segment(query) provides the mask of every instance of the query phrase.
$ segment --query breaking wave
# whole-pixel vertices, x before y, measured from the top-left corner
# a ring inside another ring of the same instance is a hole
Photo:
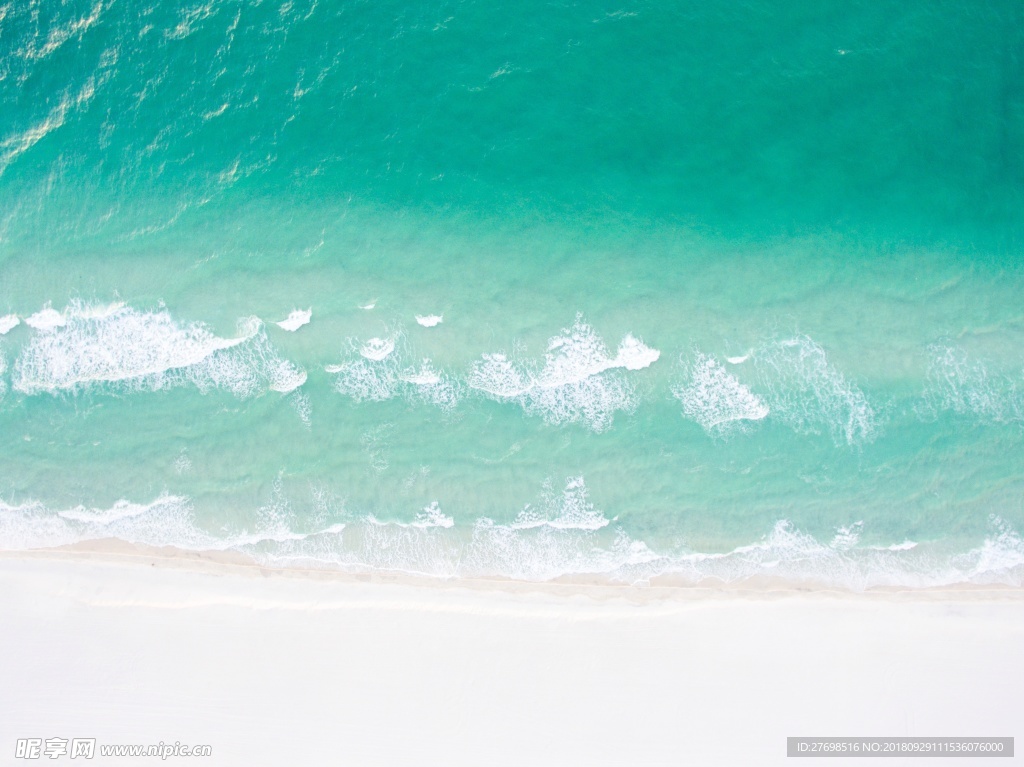
[[[152,391],[191,384],[202,391],[221,389],[243,398],[269,390],[289,393],[306,382],[306,372],[278,355],[267,338],[262,323],[254,317],[240,320],[236,338],[219,338],[200,323],[179,324],[167,311],[141,311],[119,304],[99,308],[74,302],[61,313],[48,307],[25,321],[36,330],[14,364],[13,387],[24,394],[102,390],[114,392]]]
[[[294,332],[311,321],[312,310],[299,310],[297,309],[290,312],[287,319],[274,323],[283,330],[290,332]]]
[[[0,335],[5,335],[11,330],[19,325],[21,321],[17,315],[12,314],[4,316],[0,316]]]
[[[191,501],[187,498],[171,495],[162,495],[150,504],[139,504],[121,500],[108,509],[99,509],[80,506],[65,510],[51,511],[42,504],[34,501],[15,506],[0,501],[0,541],[5,549],[14,550],[62,546],[85,541],[112,538],[152,546],[174,546],[191,550],[228,548],[215,538],[200,531],[193,522]]]
[[[417,528],[421,529],[432,528],[450,528],[454,526],[454,519],[442,512],[438,501],[433,501],[422,509],[415,517],[413,521],[408,523],[396,522],[381,522],[372,515],[366,518],[369,523],[384,526],[394,526],[402,528]]]
[[[9,354],[10,370],[0,369],[0,396],[9,388],[24,394],[99,392],[124,393],[190,386],[204,392],[220,389],[245,399],[268,391],[294,392],[306,383],[306,370],[281,357],[269,339],[264,324],[254,316],[240,319],[234,337],[218,337],[202,322],[179,322],[165,308],[147,312],[121,303],[87,303],[75,300],[59,311],[49,304],[28,316],[11,314],[0,317],[0,333],[25,324],[27,340]],[[464,378],[436,368],[431,360],[412,354],[403,332],[364,340],[349,339],[340,362],[326,366],[335,390],[359,402],[400,399],[430,404],[450,413],[467,394],[513,404],[553,425],[581,423],[598,432],[611,428],[616,413],[634,413],[640,399],[630,372],[650,367],[662,354],[631,334],[624,335],[614,353],[579,314],[573,325],[550,338],[543,358],[530,360],[519,353],[489,352],[472,362]],[[748,431],[757,421],[779,421],[801,434],[828,434],[837,445],[858,446],[875,441],[880,431],[880,415],[866,394],[833,365],[823,347],[805,334],[763,343],[741,356],[722,358],[698,349],[680,358],[683,376],[670,388],[684,415],[713,436]],[[1024,372],[1001,368],[973,358],[959,347],[937,343],[928,347],[929,368],[922,396],[907,406],[923,418],[935,418],[941,411],[972,416],[986,423],[1024,424]],[[309,321],[310,310],[295,310],[277,325],[293,331]],[[307,397],[296,396],[291,401],[302,421],[309,426],[311,406]]]
[[[789,582],[807,582],[856,590],[880,587],[926,588],[966,583],[1024,585],[1024,541],[1000,521],[993,519],[993,533],[980,546],[965,552],[950,552],[940,543],[929,546],[908,542],[883,547],[859,545],[861,523],[838,529],[831,542],[823,543],[784,520],[777,522],[772,531],[758,542],[721,554],[689,553],[675,556],[662,572],[688,583],[711,581],[730,583],[766,577]]]
[[[673,395],[681,402],[684,416],[695,421],[710,434],[721,434],[740,427],[743,422],[763,420],[770,410],[750,389],[724,369],[722,365],[709,355],[698,352],[689,364],[684,363],[684,381],[673,389]]]
[[[324,366],[326,371],[334,376],[334,389],[356,401],[383,401],[398,397],[429,403],[447,412],[454,409],[462,397],[462,387],[456,379],[434,368],[430,359],[424,358],[414,364],[409,363],[404,338],[399,334],[394,337],[369,339],[361,344],[357,339],[349,339],[349,349],[342,363]]]
[[[518,403],[528,414],[539,415],[550,424],[585,423],[597,432],[610,428],[615,411],[633,412],[638,404],[634,386],[625,377],[623,370],[637,370],[648,367],[660,357],[660,351],[650,348],[630,334],[624,336],[614,357],[594,330],[578,314],[574,325],[551,338],[542,363],[514,360],[501,353],[486,354],[472,365],[467,384],[491,399]]]
[[[565,487],[559,494],[555,492],[550,482],[545,482],[541,500],[537,505],[529,504],[519,513],[510,527],[519,530],[543,527],[565,530],[597,530],[607,526],[610,522],[589,500],[587,489],[583,476],[568,478]]]
[[[720,553],[692,551],[675,546],[668,549],[631,537],[615,519],[608,519],[588,501],[582,478],[569,478],[561,494],[546,489],[537,507],[527,506],[512,523],[503,524],[485,517],[461,524],[433,501],[408,522],[380,521],[371,515],[324,522],[314,530],[296,531],[294,514],[275,483],[275,501],[257,511],[251,528],[216,535],[197,525],[189,498],[164,494],[148,505],[121,501],[106,509],[80,507],[54,511],[35,501],[15,506],[0,502],[0,547],[6,550],[39,549],[110,538],[151,546],[171,546],[194,551],[238,551],[269,567],[299,566],[359,572],[399,572],[446,578],[502,577],[531,582],[586,575],[613,582],[689,585],[739,584],[768,577],[772,582],[828,586],[858,591],[878,587],[925,588],[964,584],[1024,586],[1024,540],[1005,520],[992,516],[989,534],[973,549],[955,551],[944,542],[922,543],[907,541],[886,546],[861,545],[862,522],[840,527],[826,543],[781,520],[761,540]]]

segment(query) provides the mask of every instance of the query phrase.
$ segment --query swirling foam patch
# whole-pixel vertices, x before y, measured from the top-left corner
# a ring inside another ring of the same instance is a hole
[[[837,444],[858,445],[873,441],[877,435],[878,415],[865,394],[830,363],[824,349],[807,335],[799,335],[792,338],[772,341],[759,348],[752,356],[758,382],[756,390],[773,415],[798,432],[808,434],[829,433]]]
[[[673,395],[681,402],[684,416],[696,422],[710,434],[723,434],[742,427],[744,423],[761,420],[769,414],[770,410],[747,386],[742,383],[711,356],[698,351],[692,360],[684,363],[684,380],[673,389]]]
[[[1021,384],[1022,378],[1019,372],[1016,376],[992,369],[982,361],[972,358],[961,348],[935,343],[929,347],[929,368],[923,408],[924,413],[932,417],[943,411],[950,411],[960,415],[974,415],[984,422],[1001,424],[1024,423],[1024,388]]]

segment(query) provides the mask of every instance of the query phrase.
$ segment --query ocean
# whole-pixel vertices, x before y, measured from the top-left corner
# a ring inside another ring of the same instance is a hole
[[[851,589],[1024,582],[1024,5],[1012,0],[956,4],[925,1],[539,3],[422,2],[25,0],[0,7],[0,549],[20,550],[111,538],[152,546],[239,552],[265,565],[531,580],[588,577],[631,583],[736,583],[757,577]]]

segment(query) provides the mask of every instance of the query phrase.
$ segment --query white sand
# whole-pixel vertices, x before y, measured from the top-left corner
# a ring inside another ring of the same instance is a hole
[[[174,742],[213,745],[213,758],[159,762],[243,765],[799,765],[822,761],[785,759],[786,735],[1016,736],[1024,719],[1024,599],[1020,590],[870,595],[689,589],[450,584],[285,574],[196,560],[52,552],[0,555],[0,764],[31,762],[11,759],[16,737],[96,737],[101,744]],[[158,760],[112,759],[109,764],[158,764]],[[929,764],[929,760],[891,760],[879,764]],[[844,759],[823,763],[850,766],[864,760]]]

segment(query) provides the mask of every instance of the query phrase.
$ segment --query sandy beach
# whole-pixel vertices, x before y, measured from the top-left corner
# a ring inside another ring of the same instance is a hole
[[[719,589],[426,581],[408,578],[276,571],[198,556],[93,550],[0,555],[0,710],[4,711],[2,764],[25,764],[13,756],[17,738],[88,737],[100,744],[175,743],[212,746],[212,756],[194,761],[219,765],[343,764],[348,765],[769,765],[786,763],[786,736],[1016,736],[1021,719],[1019,650],[1024,642],[1024,593],[1013,588],[855,594],[770,588]],[[113,764],[154,764],[155,757],[117,757]]]

